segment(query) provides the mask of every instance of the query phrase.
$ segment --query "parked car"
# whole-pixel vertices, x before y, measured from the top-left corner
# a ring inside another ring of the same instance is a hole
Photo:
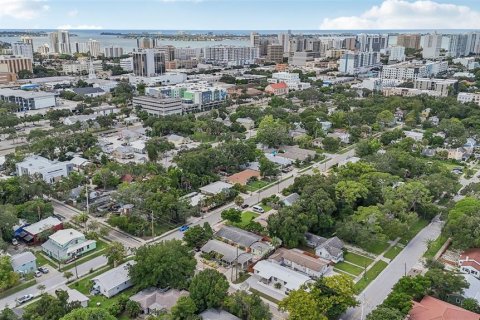
[[[252,207],[253,211],[254,211],[258,213],[264,213],[265,211],[262,207],[258,205],[255,205]]]
[[[189,228],[189,226],[185,225],[181,226],[179,229],[179,231],[184,232],[188,230]]]
[[[244,203],[244,205],[243,203],[240,207],[243,209],[245,209],[249,207],[249,205]]]
[[[15,246],[19,245],[18,244],[18,240],[14,238],[13,240],[12,238],[12,244]]]
[[[43,273],[40,271],[36,270],[34,274],[36,278],[37,277],[41,277]]]
[[[33,299],[33,295],[32,294],[29,294],[22,296],[16,299],[16,301],[18,304],[22,304],[32,299]]]
[[[39,271],[43,273],[44,274],[45,274],[49,273],[49,269],[45,267],[39,267],[38,270]]]

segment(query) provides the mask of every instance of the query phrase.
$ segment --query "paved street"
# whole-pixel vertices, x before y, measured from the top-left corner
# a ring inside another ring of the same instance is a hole
[[[385,299],[390,292],[394,284],[420,260],[427,248],[427,241],[436,239],[441,234],[442,224],[438,219],[433,219],[435,220],[417,234],[404,249],[363,292],[359,298],[361,305],[355,308],[350,308],[341,319],[344,320],[362,320]]]
[[[0,310],[8,306],[8,307],[12,308],[16,306],[15,299],[27,294],[32,294],[36,296],[40,294],[40,292],[37,288],[38,285],[42,284],[46,286],[45,292],[49,292],[51,293],[56,289],[63,285],[67,283],[67,279],[63,277],[63,272],[52,275],[48,274],[44,275],[37,279],[37,284],[35,285],[20,291],[12,295],[0,300]],[[107,260],[105,256],[100,256],[92,259],[84,263],[77,266],[78,276],[80,277],[88,274],[91,269],[97,269],[106,265],[107,264]],[[76,273],[74,265],[68,270],[73,273],[75,278]],[[49,267],[50,271],[53,268]],[[51,273],[55,273],[53,270]]]

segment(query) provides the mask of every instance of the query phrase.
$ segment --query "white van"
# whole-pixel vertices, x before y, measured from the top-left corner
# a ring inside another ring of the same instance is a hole
[[[252,206],[253,211],[257,212],[258,213],[263,213],[265,212],[263,208],[262,207],[258,205],[253,205],[255,206]]]

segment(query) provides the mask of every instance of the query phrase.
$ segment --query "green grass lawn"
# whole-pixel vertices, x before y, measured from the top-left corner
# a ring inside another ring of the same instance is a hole
[[[431,242],[428,246],[428,248],[424,255],[425,258],[433,258],[443,245],[448,239],[447,235],[441,234],[435,241]]]
[[[78,290],[80,292],[86,295],[88,295],[90,291],[92,285],[91,284],[91,279],[107,271],[112,268],[109,266],[102,268],[75,282],[68,285],[69,288]]]
[[[400,241],[402,244],[406,245],[412,239],[424,228],[429,224],[429,221],[423,219],[419,219],[406,233],[402,238]]]
[[[389,249],[384,255],[384,257],[390,259],[394,259],[403,249],[403,248],[397,245]]]
[[[205,133],[199,132],[195,132],[191,137],[192,140],[204,143],[207,143],[216,141],[216,137]]]
[[[379,261],[373,265],[371,269],[369,269],[361,280],[356,283],[355,286],[355,291],[357,294],[361,292],[367,287],[369,283],[375,279],[387,266],[388,264],[383,261]]]
[[[242,219],[241,222],[232,224],[235,226],[241,228],[245,227],[248,223],[260,215],[250,211],[244,211],[246,212],[242,212],[241,219]]]
[[[339,274],[343,275],[353,280],[355,279],[355,276],[354,276],[343,271],[339,269],[335,269],[334,267],[334,271],[338,273]]]
[[[269,205],[259,204],[264,210],[266,212],[270,211],[271,209],[272,211],[272,207],[268,206]]]
[[[389,247],[389,243],[386,241],[384,242],[374,242],[369,245],[365,248],[364,249],[369,252],[374,254],[378,255],[382,253]]]
[[[35,254],[37,267],[48,265],[56,269],[57,267],[58,269],[58,264],[57,264],[50,260],[46,258],[43,252],[38,251],[38,252],[33,253]]]
[[[259,296],[265,298],[265,299],[270,301],[276,304],[278,304],[280,301],[259,291],[253,288],[248,289],[253,293],[255,293]]]
[[[251,192],[257,191],[258,190],[272,183],[274,181],[256,180],[255,181],[251,181],[246,185],[246,189]]]
[[[344,271],[357,276],[361,274],[361,273],[364,269],[358,266],[345,262],[341,262],[334,265],[334,268],[337,269]]]
[[[355,253],[349,252],[348,251],[344,253],[344,259],[345,261],[350,262],[357,265],[361,267],[364,267],[370,265],[373,261],[373,259]]]

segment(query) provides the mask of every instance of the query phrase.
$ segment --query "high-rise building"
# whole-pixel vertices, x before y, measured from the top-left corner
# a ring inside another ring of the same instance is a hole
[[[168,61],[174,61],[175,59],[175,47],[171,45],[164,45],[156,47],[158,51],[163,52],[165,56],[165,60]]]
[[[41,54],[42,55],[48,55],[50,51],[50,48],[48,44],[44,44],[42,45],[37,48],[37,52]]]
[[[0,65],[6,65],[7,67],[7,72],[16,73],[16,75],[19,71],[26,70],[33,72],[33,68],[32,59],[30,58],[14,56],[0,56]]]
[[[363,52],[379,52],[383,49],[386,49],[388,45],[388,35],[376,34],[366,34],[362,33],[357,36],[358,45],[358,49]]]
[[[33,39],[31,37],[27,36],[22,36],[21,38],[21,42],[31,44],[33,47]]]
[[[284,48],[283,44],[269,44],[267,47],[267,61],[275,62],[279,63],[283,62],[283,58]]]
[[[285,52],[289,52],[290,50],[290,33],[281,33],[279,34],[278,35],[278,41],[283,47],[283,51]]]
[[[470,50],[467,50],[468,36],[468,34],[456,34],[452,35],[449,35],[450,42],[449,43],[448,56],[456,58],[459,57],[468,55]]]
[[[60,30],[59,32],[58,30],[58,45],[59,51],[57,52],[64,54],[70,54],[72,53],[69,35],[69,32],[64,30]]]
[[[117,58],[122,56],[123,54],[123,48],[121,47],[115,46],[112,46],[104,48],[104,54],[106,58]]]
[[[252,47],[236,46],[227,46],[222,45],[209,47],[204,48],[204,58],[206,62],[214,64],[242,65],[255,63],[255,60],[259,58],[259,48]]]
[[[73,50],[73,53],[80,53],[84,54],[88,53],[89,49],[88,48],[87,43],[83,42],[74,42],[72,46]]]
[[[163,74],[165,71],[165,57],[164,53],[159,51],[156,49],[144,49],[140,51],[133,52],[133,71],[136,76],[150,77]]]
[[[154,44],[154,39],[146,37],[140,37],[142,38],[137,38],[137,47],[140,49],[149,49],[154,48],[155,42]]]
[[[53,32],[49,33],[50,48],[50,52],[52,53],[56,53],[60,52],[58,50],[59,43],[58,32]]]
[[[127,58],[120,59],[120,66],[123,70],[128,71],[133,71],[133,58],[131,57]]]
[[[397,36],[397,44],[398,46],[402,46],[406,48],[418,50],[421,46],[420,47],[421,35],[419,34],[401,34]]]
[[[12,47],[13,55],[18,56],[22,56],[28,58],[33,59],[33,45],[30,43],[18,42],[12,43]]]
[[[90,54],[90,56],[97,57],[100,55],[100,44],[97,40],[89,39],[87,43],[88,50]]]
[[[178,60],[186,60],[199,59],[202,55],[203,57],[203,49],[201,48],[197,48],[183,47],[181,48],[175,48],[174,57]]]
[[[425,59],[436,59],[440,57],[440,52],[442,41],[442,35],[440,34],[435,33],[426,35],[425,34],[423,46],[422,57]]]
[[[389,48],[390,52],[389,59],[389,61],[394,61],[401,62],[405,60],[405,47],[397,45],[398,46],[393,46]]]
[[[259,46],[261,42],[260,34],[259,34],[255,32],[251,32],[250,37],[250,46],[253,47]]]
[[[469,34],[468,32],[467,47],[468,54],[480,54],[480,32],[470,32]]]
[[[346,53],[340,58],[339,63],[339,72],[341,73],[353,75],[361,72],[369,68],[376,66],[380,63],[380,52],[358,52],[360,51],[353,52],[351,51]]]

